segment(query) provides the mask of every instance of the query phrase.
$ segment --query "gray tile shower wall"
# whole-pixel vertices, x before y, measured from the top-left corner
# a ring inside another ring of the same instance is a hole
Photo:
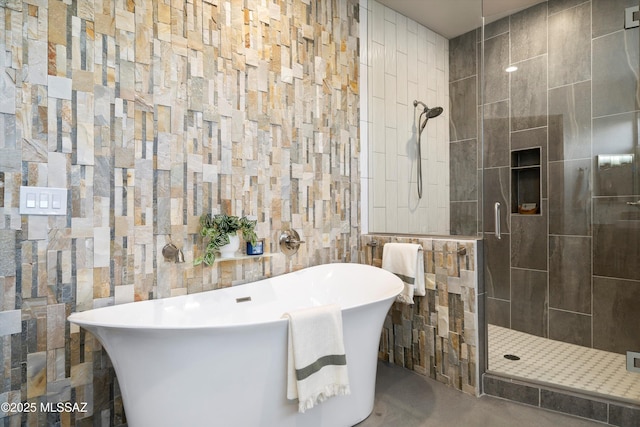
[[[640,324],[637,320],[637,309],[640,298],[640,287],[632,281],[622,279],[595,277],[593,281],[593,299],[599,301],[593,307],[593,347],[623,354],[631,348],[636,348],[640,334]],[[619,320],[623,327],[608,320],[612,316]]]
[[[549,235],[549,282],[554,284],[549,290],[549,305],[557,309],[577,313],[583,313],[587,314],[591,312],[591,289],[583,284],[591,282],[591,238],[582,236],[567,236]]]
[[[592,163],[589,158],[576,160],[554,161],[548,164],[549,182],[548,192],[549,196],[549,234],[571,236],[589,236],[591,232],[591,210],[592,202],[591,195],[592,187],[591,183]]]
[[[484,327],[479,323],[483,316],[479,313],[482,296],[477,274],[478,257],[480,249],[477,240],[472,238],[459,239],[413,236],[402,236],[369,234],[361,237],[361,262],[381,267],[384,244],[389,242],[416,243],[423,247],[425,270],[426,296],[414,297],[415,304],[411,305],[395,302],[387,315],[383,327],[379,351],[379,358],[425,375],[471,395],[479,395],[479,379],[482,363],[478,334]],[[465,249],[465,254],[458,254],[459,249]],[[373,248],[369,245],[373,242],[377,245]]]
[[[482,153],[478,151],[478,131],[480,124],[477,112],[479,91],[479,65],[480,46],[477,42],[478,31],[473,31],[451,40],[449,47],[449,66],[450,128],[449,166],[450,184],[450,231],[452,235],[475,235],[479,232],[478,177],[477,173],[478,163]],[[452,51],[458,53],[453,56]]]
[[[478,90],[451,90],[451,161],[470,151],[459,144],[472,144],[479,135],[469,128],[464,134],[453,132],[483,118],[484,146],[477,149],[484,168],[484,189],[480,188],[482,180],[451,166],[451,217],[451,233],[474,230],[482,218],[483,232],[494,233],[493,208],[495,201],[503,206],[501,219],[502,239],[498,240],[490,234],[485,235],[487,322],[546,337],[615,352],[640,351],[640,313],[637,309],[640,289],[640,209],[626,203],[640,200],[640,184],[638,140],[639,105],[640,29],[623,29],[624,8],[638,5],[637,0],[550,0],[487,25],[484,30],[484,71],[475,63],[475,75],[451,73],[451,87],[459,86],[461,77],[484,84],[481,100]],[[512,202],[511,150],[540,146],[541,150],[541,208],[538,216],[509,213]],[[471,52],[481,51],[480,29],[450,41],[450,64],[465,64],[466,70],[473,70]],[[480,218],[464,207],[483,199]],[[477,117],[470,117],[473,101],[479,107]],[[517,72],[505,73],[506,66],[517,65]]]
[[[199,0],[176,1],[4,0],[0,2],[0,259],[0,403],[87,402],[87,413],[0,412],[0,426],[118,426],[127,423],[112,365],[97,340],[65,321],[69,313],[101,306],[204,291],[322,263],[357,260],[360,231],[359,66],[358,0],[281,1]],[[269,257],[217,263],[213,267],[194,266],[192,262],[203,250],[198,217],[208,212],[255,216]],[[20,215],[18,205],[20,185],[62,187],[69,191],[68,215],[52,217]],[[293,227],[305,241],[297,255],[288,259],[276,247],[279,231]],[[169,240],[184,250],[185,263],[166,262],[160,252]]]
[[[477,191],[477,185],[475,185],[477,174],[477,141],[474,139],[456,142],[450,144],[450,158],[451,164],[450,168],[451,174],[450,200],[455,201],[459,201],[474,200],[478,198]]]
[[[591,81],[584,81],[577,83],[553,88],[548,91],[549,115],[548,143],[549,155],[549,161],[580,159],[588,159],[591,154]],[[564,118],[569,118],[568,124]]]

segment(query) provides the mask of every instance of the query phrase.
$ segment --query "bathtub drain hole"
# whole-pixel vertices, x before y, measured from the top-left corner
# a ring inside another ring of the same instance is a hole
[[[511,360],[515,361],[520,360],[520,357],[517,356],[512,354],[505,354],[504,357],[505,358],[509,360]]]
[[[251,297],[249,296],[246,297],[236,298],[236,303],[246,302],[251,301]]]

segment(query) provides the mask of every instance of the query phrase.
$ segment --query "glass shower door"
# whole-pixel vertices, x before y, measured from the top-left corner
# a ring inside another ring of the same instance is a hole
[[[513,378],[522,378],[640,402],[640,378],[626,370],[628,352],[640,352],[640,175],[638,168],[640,121],[639,49],[640,31],[637,26],[624,28],[626,9],[639,5],[637,1],[592,1],[580,2],[543,2],[517,13],[485,25],[483,44],[483,162],[484,272],[488,334],[488,370]],[[614,366],[613,372],[604,373],[602,367],[588,368],[583,359],[590,354],[604,366]],[[640,360],[629,359],[630,367],[640,366]],[[619,378],[607,383],[606,376]]]

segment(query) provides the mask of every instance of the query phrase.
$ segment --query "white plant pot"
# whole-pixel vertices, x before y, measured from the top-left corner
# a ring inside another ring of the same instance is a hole
[[[239,249],[240,241],[239,237],[237,233],[233,234],[229,234],[230,243],[219,247],[220,254],[220,258],[233,258],[236,254],[237,250]]]

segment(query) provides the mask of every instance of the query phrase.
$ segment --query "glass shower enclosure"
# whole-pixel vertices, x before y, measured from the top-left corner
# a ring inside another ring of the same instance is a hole
[[[383,117],[387,120],[370,121],[362,138],[371,143],[365,159],[368,203],[369,230],[416,235],[480,236],[483,242],[483,286],[477,296],[484,304],[479,315],[486,323],[484,368],[489,375],[576,391],[580,394],[640,404],[640,268],[640,173],[638,169],[640,122],[640,29],[638,25],[638,0],[548,0],[497,18],[485,5],[477,2],[478,28],[448,40],[422,29],[425,43],[390,39],[375,31],[389,24],[382,18],[368,24],[371,31],[365,54],[372,58],[367,83],[371,98],[362,119]],[[416,197],[416,175],[418,116],[413,100],[444,107],[443,114],[429,122],[423,135],[426,152],[423,161],[425,197]],[[407,82],[407,89],[392,91],[397,81]],[[387,44],[407,50],[395,56]],[[396,109],[397,99],[406,109]]]
[[[640,32],[637,23],[638,1],[548,1],[486,24],[482,33],[483,51],[480,112],[483,141],[481,156],[483,191],[482,225],[485,258],[484,273],[488,350],[488,371],[511,378],[523,379],[640,404],[640,247],[640,174],[638,169],[640,118],[639,50]]]

